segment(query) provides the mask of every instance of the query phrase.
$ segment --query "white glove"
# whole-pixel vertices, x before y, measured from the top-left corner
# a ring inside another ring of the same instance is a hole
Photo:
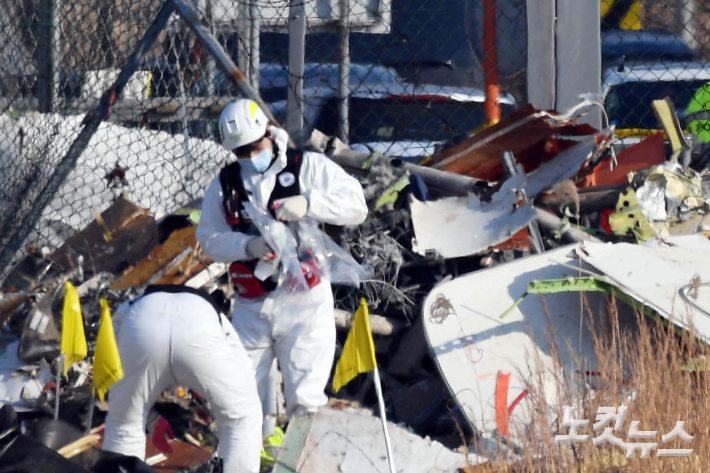
[[[246,247],[246,251],[247,255],[254,259],[258,259],[271,260],[276,256],[273,251],[266,242],[263,237],[259,236],[252,236],[247,242]]]
[[[278,221],[296,221],[301,219],[307,214],[308,208],[308,201],[306,197],[302,195],[297,195],[299,196],[290,197],[274,201],[273,208],[275,211],[275,216]]]

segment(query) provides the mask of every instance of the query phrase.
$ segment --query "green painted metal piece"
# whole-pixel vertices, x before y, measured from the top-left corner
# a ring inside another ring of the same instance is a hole
[[[287,428],[283,443],[275,462],[273,473],[292,473],[297,471],[298,463],[302,454],[313,420],[314,415],[306,416],[294,416],[290,421]]]
[[[382,153],[378,151],[375,151],[362,163],[361,168],[364,170],[369,170],[370,167],[374,160],[379,157],[382,156]]]
[[[526,291],[521,297],[516,300],[514,304],[503,313],[499,318],[504,318],[521,303],[528,294],[552,294],[566,292],[604,292],[621,300],[647,316],[662,323],[668,328],[668,321],[659,315],[656,311],[633,298],[615,286],[599,278],[593,277],[568,277],[570,278],[533,281],[530,282]],[[678,327],[673,327],[678,331]]]
[[[387,188],[380,197],[376,200],[375,210],[379,210],[383,206],[389,204],[394,205],[399,197],[400,193],[409,183],[409,175],[405,174],[399,179],[394,183]]]

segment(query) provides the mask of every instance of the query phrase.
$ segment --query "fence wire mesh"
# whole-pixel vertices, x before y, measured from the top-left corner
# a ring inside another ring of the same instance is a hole
[[[31,247],[57,248],[121,195],[161,217],[200,198],[210,180],[230,157],[219,146],[217,120],[223,106],[240,95],[184,21],[175,13],[140,65],[70,173],[46,207],[38,209],[39,198],[82,128],[84,115],[96,107],[103,92],[109,89],[160,9],[162,0],[7,0],[0,4],[0,207],[0,276]],[[195,0],[203,22],[258,91],[281,123],[289,123],[287,100],[294,67],[289,67],[289,24],[300,6],[309,20],[303,47],[303,125],[306,136],[314,127],[331,136],[339,133],[355,149],[380,152],[417,161],[469,136],[486,123],[483,60],[495,53],[485,46],[484,33],[496,32],[499,102],[503,117],[526,102],[527,20],[526,0],[349,0],[269,1]],[[649,101],[670,94],[683,111],[697,88],[710,79],[702,62],[710,53],[710,6],[691,0],[602,0],[603,93],[610,120],[620,128],[657,128]],[[349,63],[347,130],[342,125],[339,92],[341,62]],[[495,7],[495,29],[485,29],[487,5]],[[648,75],[633,72],[637,66],[654,70]],[[33,209],[42,211],[39,220],[31,218]],[[338,21],[344,10],[348,22]]]

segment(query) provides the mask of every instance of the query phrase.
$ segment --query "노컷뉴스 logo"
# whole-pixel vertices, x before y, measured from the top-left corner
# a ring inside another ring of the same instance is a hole
[[[593,431],[603,428],[603,432],[592,439],[594,447],[606,443],[608,443],[626,450],[626,458],[634,458],[636,450],[641,452],[640,458],[648,458],[652,450],[657,450],[656,456],[660,457],[679,456],[691,456],[693,449],[657,449],[658,442],[626,442],[615,436],[614,433],[622,430],[628,406],[620,406],[618,410],[614,407],[598,407],[596,421],[592,426]],[[575,408],[571,406],[564,406],[563,426],[569,427],[569,435],[555,435],[555,442],[588,442],[589,434],[580,434],[578,430],[589,425],[589,419],[573,419]],[[667,443],[678,437],[689,443],[695,438],[685,432],[685,421],[677,421],[675,426],[671,432],[661,436],[662,443]],[[631,421],[628,435],[629,439],[655,439],[658,431],[639,431],[639,421]],[[613,419],[614,427],[607,427]]]

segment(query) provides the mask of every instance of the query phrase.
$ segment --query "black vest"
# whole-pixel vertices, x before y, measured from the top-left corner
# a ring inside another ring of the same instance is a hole
[[[155,293],[161,292],[173,294],[188,293],[200,297],[210,304],[214,309],[218,318],[220,325],[222,325],[221,313],[226,314],[228,310],[226,307],[220,306],[215,298],[204,290],[182,285],[170,284],[152,284],[147,286],[143,294],[130,302],[134,303],[142,297]]]
[[[245,213],[243,203],[249,199],[241,175],[241,167],[237,160],[221,168],[219,176],[222,194],[222,202],[226,220],[233,231],[247,232],[251,219]],[[276,176],[275,186],[268,199],[267,210],[274,216],[273,202],[277,200],[300,195],[300,171],[303,160],[302,152],[298,150],[288,149],[286,154],[287,158],[286,166]]]

